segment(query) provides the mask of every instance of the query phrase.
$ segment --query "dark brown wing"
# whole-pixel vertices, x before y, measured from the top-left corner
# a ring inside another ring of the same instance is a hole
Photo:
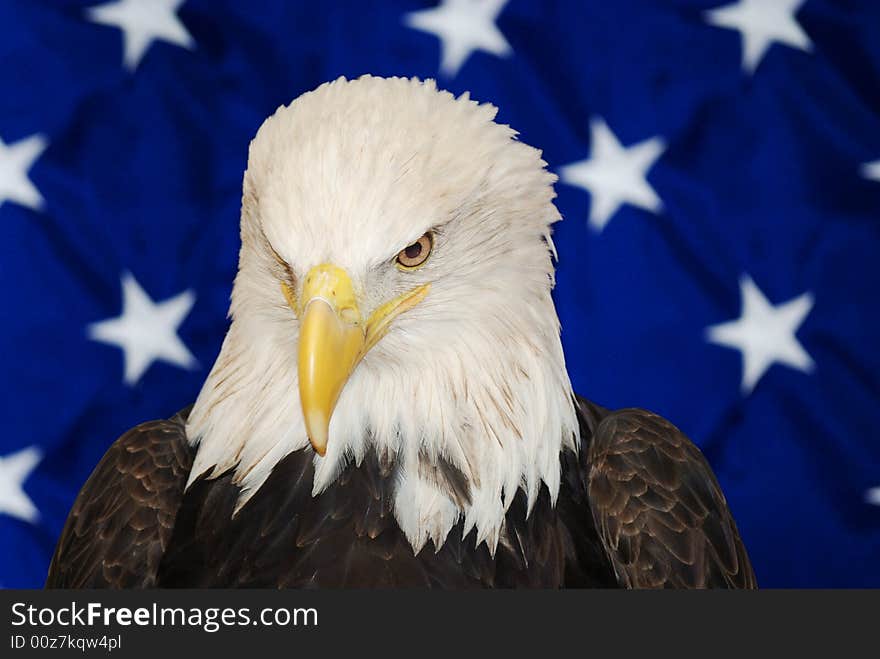
[[[702,453],[674,425],[654,414],[640,409],[625,409],[608,414],[597,426],[590,446],[589,499],[595,524],[622,586],[633,588],[757,588],[756,580],[747,554],[716,478]]]
[[[194,454],[187,441],[184,427],[186,412],[182,412],[171,419],[144,423],[127,432],[110,447],[81,490],[68,517],[49,569],[46,588],[141,588],[154,586],[158,565],[170,537]]]

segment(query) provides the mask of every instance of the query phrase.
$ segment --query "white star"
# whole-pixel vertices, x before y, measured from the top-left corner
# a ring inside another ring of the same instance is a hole
[[[441,6],[433,9],[417,11],[404,15],[404,23],[409,27],[433,34],[442,41],[442,52],[441,71],[445,76],[454,77],[471,54],[476,50],[481,50],[500,57],[509,56],[513,50],[494,22],[509,0],[442,0]]]
[[[880,487],[875,487],[868,490],[865,495],[865,500],[869,503],[875,505],[880,506]]]
[[[591,158],[560,167],[562,182],[588,190],[592,196],[589,222],[590,226],[600,232],[623,203],[627,203],[657,213],[662,209],[662,202],[645,177],[666,148],[663,138],[654,137],[627,148],[623,147],[601,117],[591,120]]]
[[[34,210],[41,209],[44,203],[44,199],[28,177],[28,172],[49,144],[44,136],[37,134],[21,140],[11,145],[6,145],[0,138],[0,206],[7,200],[12,201]]]
[[[807,292],[785,303],[775,306],[771,304],[748,275],[742,275],[739,282],[742,301],[742,312],[739,319],[706,328],[706,337],[709,342],[740,350],[743,358],[743,370],[741,388],[744,395],[750,393],[767,370],[776,362],[787,365],[803,372],[810,372],[814,367],[814,362],[794,335],[812,308],[814,301],[811,293]]]
[[[863,177],[869,179],[880,182],[880,160],[877,161],[866,163],[862,165],[861,172]]]
[[[192,50],[196,44],[176,13],[185,0],[118,0],[114,2],[88,8],[87,13],[90,20],[96,23],[116,27],[123,31],[124,43],[124,64],[130,71],[134,71],[154,40],[160,40]]]
[[[25,482],[43,457],[41,452],[36,446],[31,446],[4,457],[0,457],[0,514],[6,514],[31,523],[35,522],[39,516],[39,511],[25,492],[23,488]]]
[[[159,360],[184,368],[191,369],[197,365],[196,359],[177,335],[177,331],[195,302],[195,295],[190,289],[158,304],[153,302],[130,273],[123,273],[121,280],[123,292],[123,310],[120,316],[91,324],[87,329],[90,339],[117,346],[124,351],[125,363],[124,382],[130,385],[135,384],[154,361]]]
[[[705,18],[708,23],[725,28],[735,29],[741,32],[743,44],[742,67],[748,73],[754,73],[763,57],[772,43],[776,42],[808,52],[812,49],[813,44],[796,19],[795,15],[805,0],[740,0],[735,4],[731,4],[705,12]]]

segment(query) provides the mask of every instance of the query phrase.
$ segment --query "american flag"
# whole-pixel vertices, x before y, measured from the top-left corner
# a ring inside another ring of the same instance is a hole
[[[644,406],[672,419],[702,448],[717,473],[763,586],[880,586],[880,283],[880,2],[873,0],[378,0],[301,2],[269,0],[1,0],[0,5],[0,280],[0,376],[6,403],[0,426],[0,585],[39,588],[72,499],[106,449],[123,431],[142,421],[170,415],[193,401],[220,347],[237,259],[240,189],[249,140],[274,108],[329,79],[367,74],[435,77],[441,87],[499,105],[499,121],[517,128],[523,141],[538,147],[559,179],[557,203],[565,219],[556,229],[559,263],[556,297],[569,369],[577,392],[607,407]]]

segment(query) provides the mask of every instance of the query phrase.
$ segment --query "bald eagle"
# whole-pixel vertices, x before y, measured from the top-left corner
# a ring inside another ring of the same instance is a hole
[[[193,406],[168,419],[138,425],[112,444],[80,492],[68,517],[49,570],[48,587],[629,587],[756,587],[752,567],[719,485],[702,453],[672,423],[639,408],[609,411],[572,393],[551,292],[554,282],[554,180],[539,151],[516,140],[513,129],[494,122],[496,108],[438,90],[432,80],[368,77],[330,82],[280,108],[263,124],[251,144],[243,185],[239,266],[231,297],[231,324],[215,363]]]

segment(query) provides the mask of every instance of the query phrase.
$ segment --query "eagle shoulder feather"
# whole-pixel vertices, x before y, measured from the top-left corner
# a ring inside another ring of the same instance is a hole
[[[639,409],[624,409],[606,414],[595,426],[589,451],[588,491],[591,511],[598,533],[622,586],[632,588],[757,588],[756,579],[745,548],[718,482],[703,454],[678,428],[658,415]]]
[[[170,539],[195,451],[186,440],[185,425],[188,408],[170,419],[143,423],[125,433],[107,451],[79,493],[66,522],[52,559],[46,584],[46,588],[146,588],[155,586],[159,563]]]

